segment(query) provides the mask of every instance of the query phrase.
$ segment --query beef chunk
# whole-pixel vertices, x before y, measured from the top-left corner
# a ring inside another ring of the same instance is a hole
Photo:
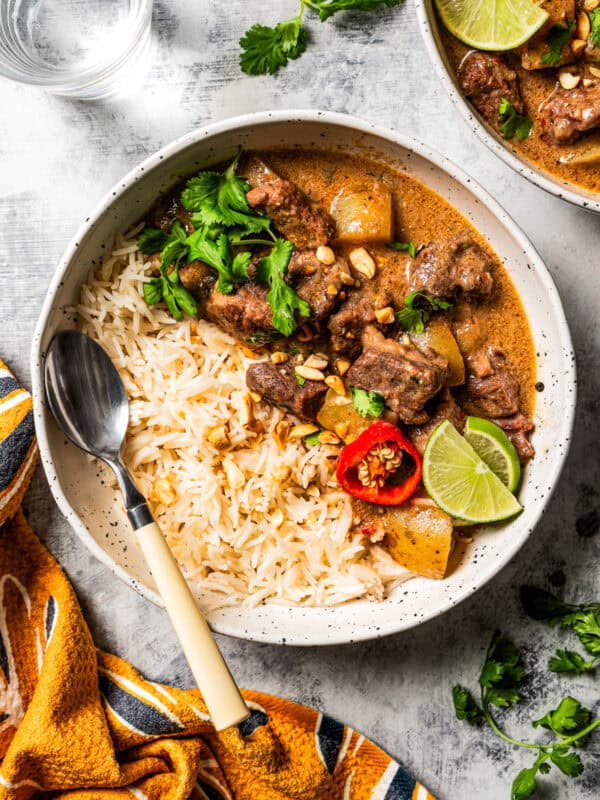
[[[325,265],[320,262],[313,251],[294,251],[288,267],[288,276],[298,295],[311,306],[311,319],[318,323],[328,318],[340,300],[340,293],[344,288],[343,276],[349,276],[348,264],[344,258],[338,257],[333,265]]]
[[[275,336],[279,334],[272,324],[272,311],[266,299],[267,288],[250,282],[240,286],[233,294],[223,294],[214,287],[206,303],[205,310],[206,317],[217,324],[228,333],[240,339],[247,339],[248,336],[266,334]]]
[[[486,351],[480,351],[468,357],[467,361],[470,372],[467,383],[467,393],[469,398],[482,413],[487,418],[509,417],[517,413],[519,409],[519,384],[506,366],[505,354],[500,349],[491,347]]]
[[[499,56],[478,51],[474,51],[463,60],[458,71],[458,79],[463,94],[470,99],[474,106],[490,125],[498,128],[500,103],[503,98],[510,101],[519,114],[523,112],[523,104],[520,93],[517,74],[505,64]]]
[[[419,253],[413,263],[409,284],[409,291],[422,290],[436,298],[455,299],[458,294],[481,299],[488,297],[493,289],[493,278],[491,273],[492,263],[490,258],[468,233],[447,239],[433,241]]]
[[[155,207],[151,215],[150,224],[165,232],[169,233],[173,224],[176,220],[181,222],[186,232],[190,235],[193,231],[193,226],[191,222],[192,214],[181,205],[179,192],[169,196],[163,201]]]
[[[314,249],[321,245],[326,245],[335,235],[335,221],[325,210],[313,202],[295,185],[288,180],[276,179],[264,182],[250,190],[246,195],[250,207],[262,207],[272,220],[275,227],[284,237],[292,241],[299,250]]]
[[[363,352],[347,373],[348,383],[370,391],[376,391],[382,394],[388,407],[398,414],[399,418],[407,424],[419,424],[427,421],[430,417],[424,409],[425,404],[442,390],[448,376],[449,368],[447,360],[428,347],[422,351],[411,345],[406,345],[395,340],[387,339],[374,327],[368,327],[362,337]]]
[[[526,461],[534,456],[535,451],[528,439],[527,435],[534,427],[532,421],[518,411],[517,413],[509,417],[495,419],[491,420],[504,429],[508,437],[512,442],[516,449],[522,462]]]
[[[267,401],[284,407],[303,420],[314,420],[323,402],[328,389],[327,385],[322,381],[316,381],[306,380],[301,387],[296,379],[293,365],[288,362],[276,365],[269,361],[252,364],[248,369],[246,376],[246,382],[249,389],[260,394]]]
[[[408,430],[409,437],[419,452],[423,454],[428,440],[433,431],[445,420],[449,420],[461,433],[464,428],[467,416],[458,404],[449,389],[445,389],[440,396],[433,410],[430,421],[423,425],[411,427]]]
[[[541,116],[548,121],[548,133],[551,139],[557,144],[570,144],[580,138],[581,133],[600,127],[600,84],[596,83],[588,87],[577,87],[573,89],[556,91],[545,103],[540,110]]]
[[[542,0],[541,5],[549,16],[546,22],[521,48],[521,64],[524,69],[531,70],[548,69],[548,64],[544,61],[549,52],[548,35],[554,26],[559,25],[564,28],[576,18],[576,0]],[[574,56],[571,46],[571,40],[567,40],[563,46],[559,55],[559,60],[552,66],[560,66],[564,64],[573,63]],[[577,1],[577,6],[581,5],[581,0]]]
[[[394,308],[402,307],[407,292],[406,271],[410,258],[404,254],[390,251],[387,253],[377,253],[377,274],[371,279],[361,279],[359,288],[347,290],[347,298],[338,311],[330,317],[329,326],[333,350],[350,358],[355,358],[361,353],[361,334],[367,326],[378,326],[374,311],[390,306]]]

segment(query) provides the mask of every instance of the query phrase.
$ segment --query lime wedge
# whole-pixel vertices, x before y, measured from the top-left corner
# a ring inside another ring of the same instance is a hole
[[[451,33],[467,45],[481,50],[502,51],[513,49],[525,43],[547,20],[550,15],[532,0],[435,0],[437,9],[444,24]]]
[[[428,441],[423,460],[423,482],[430,496],[437,505],[453,517],[472,523],[488,523],[503,520],[513,516],[521,511],[521,506],[513,495],[449,421],[445,420],[434,430]]]
[[[504,431],[497,425],[485,419],[469,416],[464,431],[464,437],[479,456],[501,480],[510,491],[514,492],[519,483],[521,471],[519,459],[516,449]]]

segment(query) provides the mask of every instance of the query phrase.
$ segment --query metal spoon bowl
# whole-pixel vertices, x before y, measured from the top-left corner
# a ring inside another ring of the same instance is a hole
[[[115,473],[123,496],[126,510],[190,666],[217,730],[222,730],[247,718],[249,712],[183,576],[144,498],[135,485],[121,457],[121,451],[127,428],[129,415],[128,400],[124,385],[114,365],[104,350],[93,340],[81,333],[72,330],[56,333],[47,351],[44,370],[45,388],[49,406],[57,422],[65,434],[77,447],[107,463]]]

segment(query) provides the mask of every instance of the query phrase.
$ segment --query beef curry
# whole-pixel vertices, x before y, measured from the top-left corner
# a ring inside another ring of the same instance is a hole
[[[432,431],[447,418],[460,432],[469,413],[488,418],[505,430],[524,463],[535,454],[529,439],[535,392],[535,361],[532,338],[522,303],[501,261],[471,224],[440,196],[407,173],[349,154],[299,150],[245,153],[222,173],[204,173],[161,200],[150,214],[140,247],[149,253],[160,243],[174,248],[163,261],[182,309],[210,320],[232,335],[253,358],[245,379],[254,399],[284,408],[316,443],[339,444],[342,453],[372,428],[375,417],[395,427],[402,449],[391,447],[389,439],[359,467],[355,477],[366,491],[353,493],[354,523],[377,541],[400,526],[411,536],[388,543],[397,560],[426,575],[443,577],[452,547],[452,520],[431,503],[420,488],[410,504],[394,508],[369,501],[391,476],[393,486],[404,485],[403,469],[413,473]],[[212,234],[209,181],[217,182],[221,214],[231,218],[229,240]],[[418,566],[404,551],[414,536],[428,539]],[[251,217],[236,216],[235,194],[242,186],[244,195]],[[190,210],[193,198],[204,198],[203,216]],[[143,288],[148,303],[159,302],[150,283]],[[188,248],[177,250],[177,238]],[[245,180],[233,184],[233,174]]]

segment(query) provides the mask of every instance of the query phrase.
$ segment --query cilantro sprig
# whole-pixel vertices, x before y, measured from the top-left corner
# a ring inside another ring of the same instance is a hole
[[[521,770],[512,783],[511,800],[527,800],[537,791],[537,776],[548,774],[553,765],[564,774],[571,777],[578,777],[584,768],[579,754],[570,748],[581,746],[593,730],[600,725],[600,717],[593,719],[591,711],[570,695],[563,698],[557,707],[549,711],[541,718],[532,722],[533,727],[542,727],[552,733],[554,738],[546,743],[521,741],[506,734],[499,726],[490,707],[509,708],[522,700],[521,688],[525,675],[519,652],[511,640],[496,631],[493,635],[479,678],[479,703],[468,689],[459,685],[453,687],[452,694],[456,717],[471,724],[487,723],[496,734],[509,744],[538,752],[533,765]]]
[[[592,43],[594,47],[600,47],[600,8],[597,8],[590,12],[589,11],[589,16],[591,24],[591,37]]]
[[[436,298],[423,291],[415,290],[408,295],[404,301],[405,308],[395,313],[395,318],[405,331],[412,333],[423,333],[426,324],[430,318],[432,312],[447,310],[452,308],[452,303],[445,300]]]
[[[278,23],[272,27],[260,24],[253,25],[240,40],[241,53],[240,64],[242,71],[249,75],[274,74],[290,60],[296,59],[305,51],[308,40],[308,33],[302,25],[305,8],[318,13],[320,21],[323,22],[339,12],[350,10],[368,12],[383,6],[390,8],[400,5],[403,0],[300,0],[300,6],[298,15],[288,20]]]
[[[560,62],[563,49],[573,36],[575,29],[575,20],[567,21],[567,25],[556,24],[551,27],[545,40],[548,50],[541,56],[541,62],[546,66],[557,66]]]
[[[294,247],[293,243],[283,239],[277,239],[269,256],[260,259],[257,268],[257,281],[270,286],[266,298],[272,310],[272,325],[285,336],[291,335],[297,326],[295,311],[302,317],[308,317],[310,313],[310,307],[308,303],[300,298],[296,293],[285,281],[289,263]]]
[[[416,247],[413,241],[409,241],[407,242],[392,242],[386,245],[388,249],[389,249],[401,252],[407,252],[413,260],[416,256]]]
[[[198,310],[196,301],[193,296],[181,283],[178,270],[179,263],[187,256],[186,234],[180,222],[176,221],[168,235],[156,229],[145,229],[138,240],[138,246],[141,251],[147,254],[155,252],[157,245],[162,245],[160,268],[160,275],[143,284],[143,295],[146,302],[150,306],[155,305],[164,300],[172,316],[177,320],[181,320],[184,313],[193,316],[197,316]]]
[[[378,418],[382,416],[384,409],[384,396],[375,391],[368,391],[356,386],[350,386],[353,405],[357,412],[363,417],[373,417]]]
[[[533,586],[523,586],[520,591],[521,603],[526,614],[532,618],[552,626],[560,626],[573,631],[591,658],[586,660],[580,653],[572,650],[558,649],[550,659],[549,668],[552,672],[582,674],[593,671],[600,662],[600,603],[567,604],[549,592]]]
[[[513,104],[505,98],[502,98],[499,107],[498,117],[499,133],[506,139],[511,139],[516,136],[519,141],[523,141],[528,138],[531,132],[533,125],[532,121],[527,117],[518,113]]]

